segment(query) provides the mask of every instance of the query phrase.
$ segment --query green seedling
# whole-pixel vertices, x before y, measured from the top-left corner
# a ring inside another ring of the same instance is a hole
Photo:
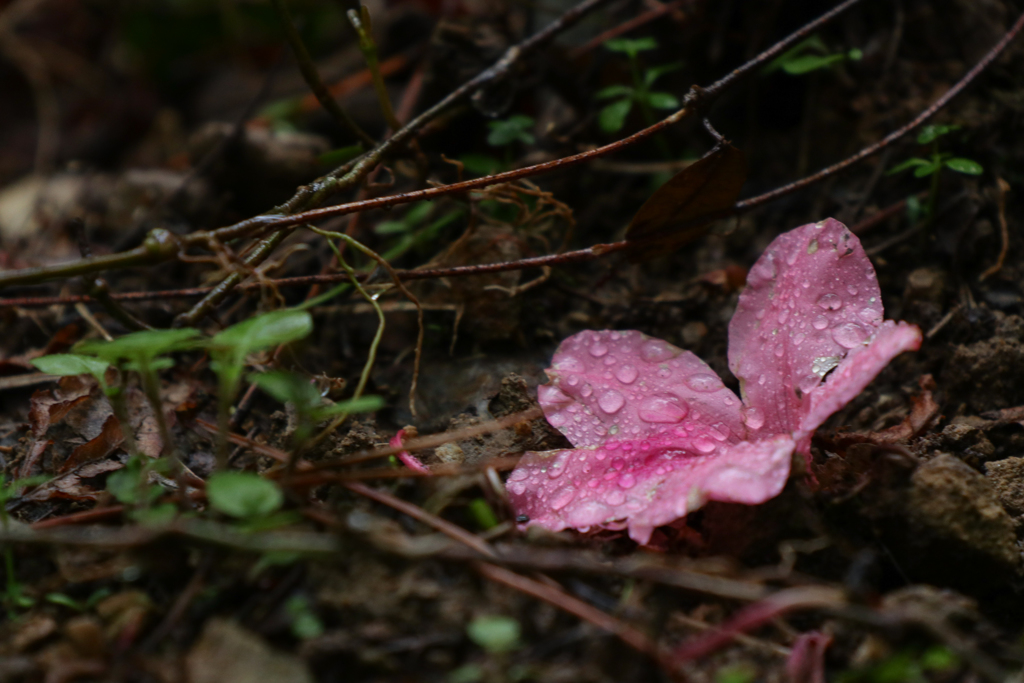
[[[886,175],[893,175],[914,167],[914,177],[918,178],[931,177],[930,189],[923,212],[924,221],[929,221],[933,218],[939,191],[940,174],[943,168],[967,175],[980,175],[983,171],[983,167],[971,159],[955,157],[948,153],[940,152],[938,139],[960,129],[960,125],[928,125],[923,128],[917,138],[918,145],[931,145],[931,155],[927,158],[913,157],[902,162],[888,171]],[[907,199],[908,212],[913,223],[917,223],[922,211],[916,196]]]
[[[491,121],[488,125],[490,132],[487,139],[488,144],[494,147],[505,147],[517,142],[527,145],[535,144],[535,137],[530,131],[535,123],[533,118],[526,115],[516,114],[504,120]]]
[[[413,249],[436,240],[443,229],[457,220],[463,215],[463,210],[458,208],[433,221],[427,222],[435,208],[435,202],[424,202],[416,205],[398,220],[381,221],[374,229],[375,233],[382,236],[396,236],[398,241],[381,255],[384,259],[391,262]]]
[[[218,465],[221,470],[226,469],[228,454],[228,438],[230,410],[236,396],[247,357],[253,353],[301,339],[309,335],[313,328],[311,315],[303,310],[288,309],[258,315],[225,329],[213,337],[207,345],[212,361],[211,367],[217,375],[219,384],[218,401],[218,442],[217,447]]]
[[[13,549],[10,544],[4,544],[4,559],[5,581],[2,599],[10,619],[15,618],[17,610],[27,609],[35,605],[35,600],[25,592],[25,587],[17,579],[15,571]],[[7,510],[8,502],[17,496],[23,488],[38,485],[48,480],[48,477],[40,475],[7,481],[4,474],[0,471],[0,524],[6,529],[10,519]]]
[[[213,509],[237,520],[245,531],[256,531],[269,529],[293,523],[300,517],[294,513],[280,511],[285,499],[280,488],[272,481],[251,472],[227,471],[214,473],[207,481],[206,493],[210,505]]]
[[[173,366],[173,361],[163,356],[174,352],[195,348],[199,331],[191,328],[172,330],[146,330],[132,333],[111,341],[87,341],[74,347],[79,354],[92,356],[122,369],[138,372],[144,393],[151,407],[161,435],[163,450],[175,451],[163,410],[159,392],[159,371]],[[115,392],[104,390],[111,399],[115,414],[121,425],[130,454],[134,455],[136,451],[123,393],[120,386]]]
[[[378,410],[385,404],[380,396],[364,396],[351,400],[334,403],[325,402],[320,393],[306,377],[296,373],[284,371],[275,371],[251,375],[250,379],[265,392],[277,400],[293,407],[295,411],[296,425],[293,434],[293,450],[300,452],[312,436],[315,428],[318,424],[338,415]]]
[[[489,615],[476,618],[467,626],[467,634],[472,641],[491,654],[500,654],[509,652],[520,647],[521,628],[519,622],[514,618],[498,615]]]
[[[308,598],[302,595],[298,595],[290,597],[285,604],[285,609],[290,619],[290,627],[293,635],[299,640],[307,640],[321,636],[325,630],[323,623],[316,614]]]
[[[813,35],[795,46],[772,61],[762,70],[765,75],[781,70],[790,75],[800,75],[829,68],[846,61],[859,61],[863,56],[862,50],[856,48],[840,53],[831,53],[820,36]]]
[[[488,123],[489,133],[486,141],[491,147],[504,148],[504,161],[500,161],[490,155],[470,153],[460,158],[465,168],[471,172],[486,175],[509,169],[512,165],[514,144],[532,145],[535,141],[535,137],[531,131],[535,124],[534,118],[526,115],[518,114],[503,120],[496,120]]]
[[[496,514],[488,502],[483,498],[475,498],[469,504],[469,510],[479,527],[486,531],[498,526],[499,522]]]
[[[620,84],[609,86],[599,91],[595,97],[603,100],[608,99],[615,100],[601,108],[598,119],[601,129],[607,133],[615,133],[622,129],[628,116],[634,105],[639,106],[648,125],[655,124],[654,109],[677,109],[680,105],[678,99],[670,93],[652,91],[651,88],[660,77],[681,67],[679,63],[668,64],[646,69],[642,74],[638,56],[640,52],[656,49],[658,44],[654,38],[648,37],[639,39],[618,38],[605,42],[604,47],[612,51],[623,53],[628,57],[633,83],[632,87]]]
[[[94,591],[84,600],[77,600],[64,593],[54,592],[48,593],[45,597],[45,601],[51,604],[62,606],[77,612],[84,613],[89,611],[96,607],[96,605],[112,593],[111,589],[107,587],[103,587]]]
[[[150,482],[150,473],[169,474],[173,464],[165,459],[153,460],[142,454],[135,454],[130,457],[123,467],[110,475],[107,480],[107,491],[128,509],[128,516],[135,521],[145,525],[160,526],[168,523],[173,520],[177,513],[176,507],[172,503],[156,504],[158,500],[164,493],[164,488]]]

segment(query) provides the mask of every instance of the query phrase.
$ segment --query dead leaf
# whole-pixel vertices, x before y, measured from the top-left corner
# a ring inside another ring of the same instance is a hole
[[[61,473],[65,473],[89,462],[97,461],[110,455],[123,441],[123,434],[119,423],[115,416],[110,414],[104,423],[100,434],[89,441],[75,448],[57,471]]]
[[[634,262],[646,260],[673,251],[704,234],[711,222],[735,204],[747,174],[747,166],[743,152],[726,143],[715,148],[711,152],[676,175],[654,192],[635,215],[626,233],[626,242],[637,243],[629,249],[629,258]]]

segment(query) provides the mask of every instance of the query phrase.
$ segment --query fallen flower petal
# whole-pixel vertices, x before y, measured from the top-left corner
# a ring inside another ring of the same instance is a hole
[[[753,267],[729,327],[729,367],[740,381],[743,402],[693,353],[635,331],[583,331],[561,342],[547,373],[552,383],[539,387],[538,400],[549,422],[567,436],[576,449],[526,453],[507,482],[512,505],[527,524],[554,530],[625,529],[637,543],[647,544],[655,527],[675,521],[712,500],[756,505],[777,495],[784,487],[794,450],[808,457],[811,434],[825,419],[855,397],[895,355],[920,347],[920,329],[902,322],[884,321],[876,274],[857,238],[837,221],[830,219],[795,229],[776,238]]]

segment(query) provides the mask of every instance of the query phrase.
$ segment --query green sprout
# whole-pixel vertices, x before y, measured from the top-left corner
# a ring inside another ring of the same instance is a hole
[[[918,145],[931,145],[931,155],[927,158],[913,157],[902,162],[888,171],[886,175],[893,175],[914,167],[914,177],[921,178],[931,176],[931,183],[923,214],[925,222],[933,219],[939,191],[940,174],[943,168],[967,175],[980,175],[983,171],[983,167],[972,159],[953,157],[951,153],[939,152],[939,139],[960,128],[960,125],[928,125],[923,128],[917,138]],[[916,223],[922,212],[917,196],[908,198],[907,205],[912,222]]]
[[[844,53],[830,53],[823,40],[818,35],[813,35],[790,49],[772,61],[764,68],[763,73],[768,74],[780,70],[795,76],[829,68],[845,61],[859,61],[863,56],[862,50],[854,48]]]
[[[403,255],[410,250],[435,240],[442,230],[463,215],[463,210],[458,208],[432,221],[427,222],[434,210],[436,203],[428,201],[416,204],[399,219],[382,221],[374,227],[376,235],[397,237],[397,242],[381,254],[384,259],[390,262]]]
[[[654,109],[676,109],[680,106],[677,98],[670,93],[652,91],[651,87],[663,75],[680,68],[681,64],[675,63],[648,68],[641,74],[638,56],[640,52],[658,48],[655,38],[648,37],[638,39],[618,38],[605,42],[604,47],[612,51],[623,53],[628,57],[633,83],[632,87],[620,84],[609,86],[599,91],[595,97],[602,100],[609,99],[615,100],[601,108],[598,119],[600,127],[605,133],[615,133],[622,129],[628,116],[635,104],[640,108],[649,126],[655,123]]]
[[[217,453],[219,470],[226,469],[228,456],[228,438],[230,411],[237,392],[247,357],[253,353],[301,339],[309,335],[313,329],[312,319],[309,313],[303,310],[286,309],[255,316],[223,330],[209,341],[208,348],[212,360],[211,367],[217,375],[219,383],[218,398],[218,436]]]
[[[365,396],[336,403],[325,402],[320,393],[307,378],[297,373],[284,371],[274,371],[265,373],[252,375],[250,379],[265,392],[279,401],[293,407],[295,411],[296,425],[293,434],[293,449],[300,451],[311,437],[317,425],[337,415],[378,410],[385,404],[380,396]]]
[[[28,609],[34,605],[35,601],[26,591],[24,585],[17,580],[15,569],[13,549],[11,544],[4,544],[4,564],[5,578],[4,591],[1,599],[6,607],[9,618],[14,619],[17,609]],[[23,488],[40,484],[48,480],[46,476],[40,475],[7,481],[2,471],[0,473],[0,523],[6,531],[9,520],[7,509],[8,502],[17,496]]]
[[[277,484],[254,473],[237,471],[216,472],[207,479],[206,492],[210,507],[238,521],[243,531],[256,531],[270,529],[293,523],[300,518],[296,513],[281,510],[284,503],[284,494]]]

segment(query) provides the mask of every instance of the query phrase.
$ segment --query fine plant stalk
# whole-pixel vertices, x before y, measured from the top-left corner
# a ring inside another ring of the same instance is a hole
[[[351,237],[342,233],[323,231],[313,228],[314,232],[328,238],[328,244],[334,253],[339,264],[350,277],[353,285],[358,292],[374,309],[378,317],[378,326],[369,348],[367,360],[364,366],[358,383],[353,393],[353,398],[357,399],[361,397],[369,378],[370,373],[375,362],[377,352],[385,327],[386,319],[384,313],[377,300],[379,296],[369,294],[357,277],[355,271],[345,260],[341,250],[332,239],[338,239],[350,246],[365,253],[373,253]],[[328,426],[319,434],[310,441],[310,447],[314,447],[338,428],[350,414],[344,412],[334,418]],[[297,461],[297,457],[293,457],[289,464],[290,468]]]
[[[362,142],[371,147],[377,142],[358,126],[358,125],[347,113],[330,94],[319,74],[312,59],[295,26],[287,6],[287,0],[270,0],[277,14],[291,48],[294,54],[303,77],[324,109],[345,128],[351,132]]]
[[[120,425],[125,449],[130,457],[138,456],[138,449],[127,407],[125,377],[124,372],[118,371],[119,379],[118,386],[114,387],[107,395],[112,407],[114,414]]]
[[[386,124],[394,131],[400,130],[401,125],[396,116],[379,67],[379,61],[377,47],[372,35],[372,22],[368,9],[362,5],[359,10],[352,9],[348,10],[347,15],[358,36],[358,44],[371,75],[373,86]]]

